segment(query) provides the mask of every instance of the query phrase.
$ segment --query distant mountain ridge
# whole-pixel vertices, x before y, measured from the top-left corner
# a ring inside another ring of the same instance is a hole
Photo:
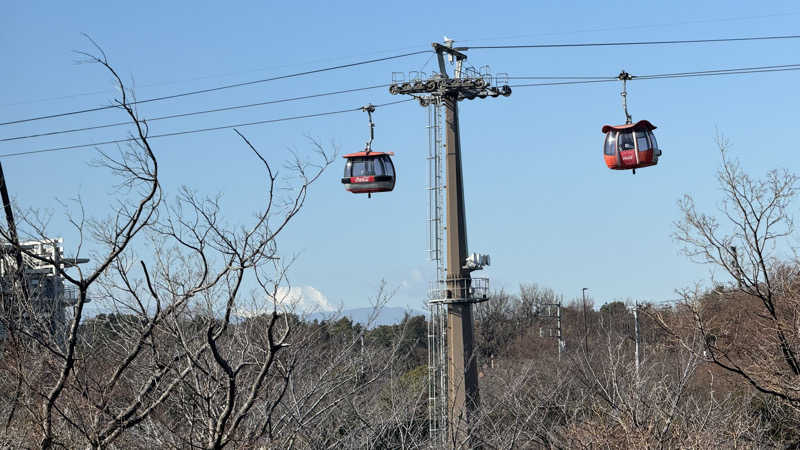
[[[354,322],[373,327],[385,325],[392,325],[401,323],[406,314],[412,317],[420,315],[427,316],[427,312],[418,309],[398,307],[383,307],[371,323],[368,321],[373,314],[375,308],[369,307],[360,308],[346,309],[338,313],[329,311],[312,313],[306,316],[306,320],[312,321],[315,320],[327,320],[331,318],[347,317]]]

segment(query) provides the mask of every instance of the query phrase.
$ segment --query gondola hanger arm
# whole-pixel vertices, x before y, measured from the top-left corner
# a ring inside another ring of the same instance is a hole
[[[370,131],[370,139],[366,142],[365,154],[368,155],[371,151],[371,145],[374,139],[374,129],[375,125],[372,119],[372,114],[375,110],[375,106],[371,104],[361,107],[362,111],[368,112]]]
[[[632,118],[628,111],[627,104],[627,81],[634,79],[631,75],[624,70],[622,70],[617,78],[623,82],[623,89],[621,93],[622,100],[624,112],[626,117],[626,124],[632,124]]]

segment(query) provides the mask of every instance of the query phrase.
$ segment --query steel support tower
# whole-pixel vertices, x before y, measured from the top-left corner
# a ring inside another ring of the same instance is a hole
[[[563,298],[560,298],[557,303],[542,303],[540,307],[546,307],[545,315],[540,312],[539,318],[548,319],[555,319],[556,323],[556,328],[548,328],[548,337],[555,337],[558,344],[558,359],[561,360],[562,353],[566,350],[566,346],[563,334],[562,323],[562,308]],[[544,335],[540,327],[540,337],[544,337]],[[555,308],[556,312],[553,314],[552,308]],[[555,330],[555,336],[553,333]]]
[[[435,391],[429,397],[429,404],[436,408],[431,413],[431,430],[445,436],[451,447],[471,448],[476,445],[471,428],[472,417],[479,406],[478,374],[474,346],[472,303],[488,300],[488,279],[471,277],[470,272],[475,269],[466,265],[468,252],[458,111],[458,100],[504,96],[512,94],[508,84],[500,87],[490,85],[492,80],[473,71],[474,76],[462,77],[462,65],[467,56],[452,47],[452,40],[447,46],[437,43],[432,44],[438,56],[439,73],[428,79],[392,84],[389,89],[391,94],[405,94],[417,97],[422,105],[441,104],[445,111],[446,154],[444,164],[446,171],[446,279],[437,281],[429,295],[429,303],[447,306],[444,340],[447,346],[447,403],[443,406],[447,409],[446,436],[439,425],[434,426],[434,420],[438,420],[438,412],[442,405]],[[435,326],[429,326],[429,339],[436,339],[442,331],[438,318],[432,315],[431,321]],[[445,65],[445,55],[456,64],[453,79],[448,76]],[[436,377],[428,389],[436,389],[439,374],[434,365],[429,373]],[[433,354],[428,363],[436,365],[437,357],[434,347]],[[439,308],[431,308],[432,313]]]

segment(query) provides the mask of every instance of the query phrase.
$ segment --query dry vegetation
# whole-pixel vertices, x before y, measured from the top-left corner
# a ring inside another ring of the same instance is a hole
[[[249,223],[226,229],[220,203],[186,189],[169,202],[161,190],[156,153],[148,141],[146,127],[124,94],[118,104],[134,125],[136,141],[117,156],[104,155],[104,164],[121,178],[120,206],[104,219],[71,218],[79,235],[97,247],[92,270],[62,269],[64,278],[80,293],[64,328],[25,312],[36,299],[15,278],[14,295],[3,298],[3,323],[8,331],[0,363],[0,422],[2,446],[30,448],[420,448],[428,445],[426,327],[424,317],[408,317],[397,326],[365,327],[342,318],[310,322],[280,308],[279,287],[287,281],[274,239],[302,207],[308,188],[332,160],[320,149],[317,166],[295,163],[291,180],[280,179],[254,145],[242,138],[264,170],[265,189],[253,201],[261,210]],[[559,359],[556,341],[539,333],[553,326],[540,305],[557,300],[554,292],[535,285],[523,285],[518,294],[499,292],[476,311],[482,406],[473,425],[475,443],[490,448],[800,448],[800,291],[797,260],[780,252],[792,236],[790,206],[798,181],[792,174],[772,172],[765,180],[752,180],[724,155],[719,178],[725,197],[720,221],[697,212],[690,198],[683,199],[676,235],[689,256],[721,268],[727,277],[712,289],[687,292],[682,303],[664,308],[644,303],[640,310],[642,352],[638,373],[634,359],[634,327],[630,305],[616,302],[587,310],[577,301],[563,307],[566,350]],[[50,235],[34,212],[22,216],[20,234],[34,239]],[[272,312],[238,319],[237,310],[267,302]],[[107,313],[87,318],[84,307],[90,295]],[[381,290],[373,300],[379,307],[389,296]],[[93,59],[116,75],[103,56]],[[2,229],[4,239],[14,243],[15,238]]]

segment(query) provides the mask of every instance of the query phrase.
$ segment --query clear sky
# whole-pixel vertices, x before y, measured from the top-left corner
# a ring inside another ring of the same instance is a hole
[[[632,174],[608,170],[603,163],[601,125],[624,123],[618,83],[517,88],[510,97],[460,103],[463,160],[470,251],[492,254],[492,266],[479,275],[490,277],[493,288],[516,292],[519,283],[539,283],[573,299],[584,286],[598,304],[617,299],[662,300],[676,298],[675,290],[709,278],[709,268],[687,261],[670,235],[679,214],[675,201],[688,192],[705,211],[714,208],[721,198],[714,177],[720,161],[714,138],[718,131],[731,139],[731,152],[751,174],[760,176],[772,168],[798,169],[799,159],[793,125],[800,96],[797,71],[758,74],[629,82],[629,108],[634,118],[653,121],[664,154],[658,165]],[[75,50],[93,50],[81,33],[89,34],[106,52],[113,66],[143,99],[427,49],[446,35],[461,45],[526,44],[669,40],[800,34],[797,2],[696,2],[373,2],[6,2],[0,22],[0,46],[5,60],[0,75],[0,122],[105,105],[117,95],[109,75],[98,65],[76,64]],[[366,306],[382,279],[397,291],[391,305],[421,308],[433,269],[426,256],[427,112],[414,102],[377,109],[374,150],[394,151],[398,177],[396,191],[367,198],[345,192],[340,182],[343,160],[339,159],[312,189],[304,210],[278,242],[284,254],[299,257],[291,270],[291,282],[346,308]],[[468,64],[518,76],[614,76],[623,70],[639,75],[800,63],[796,55],[800,39],[689,45],[468,51]],[[168,196],[184,184],[211,195],[221,192],[229,224],[245,221],[258,207],[264,180],[253,156],[231,129],[153,140]],[[64,238],[68,254],[76,243],[63,218],[59,201],[81,195],[89,214],[102,218],[112,206],[110,176],[88,164],[97,154],[90,148],[2,159],[10,192],[20,206],[54,211],[51,229]],[[432,71],[436,62],[427,54],[352,68],[140,105],[143,118],[389,83],[393,72]],[[361,150],[368,135],[366,113],[353,113],[240,128],[263,153],[276,164],[289,159],[291,151],[312,159],[310,136],[342,154]],[[325,112],[400,100],[381,89],[151,123],[153,134]],[[18,141],[0,142],[0,154],[125,138],[125,128],[106,129]],[[120,121],[120,112],[100,112],[0,127],[0,138]]]

